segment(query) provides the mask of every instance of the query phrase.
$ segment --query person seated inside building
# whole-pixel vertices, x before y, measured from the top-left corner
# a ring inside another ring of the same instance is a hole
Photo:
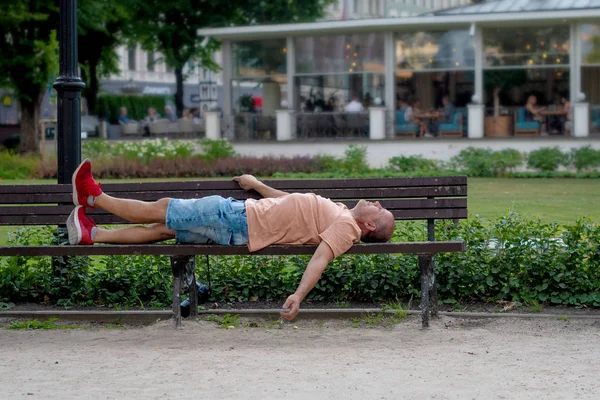
[[[569,100],[566,95],[562,95],[561,98],[562,110],[564,115],[562,119],[563,123],[563,127],[562,132],[565,135],[570,135],[573,129],[572,108]]]
[[[425,121],[417,116],[421,111],[420,107],[420,101],[417,97],[413,99],[408,101],[407,105],[405,109],[405,119],[406,123],[410,123],[419,125],[419,136],[423,138],[426,134],[429,135]]]
[[[439,118],[436,123],[431,123],[429,127],[430,132],[438,134],[440,124],[445,123],[454,123],[455,105],[451,102],[448,94],[444,94],[442,98],[442,107],[439,111]]]
[[[135,121],[134,121],[127,116],[127,108],[123,106],[120,109],[120,113],[118,121],[123,124],[128,124],[135,123]]]
[[[539,121],[541,124],[541,131],[543,134],[547,134],[546,129],[546,125],[544,116],[540,113],[546,108],[537,105],[537,96],[533,95],[529,95],[527,101],[525,105],[525,117],[526,121]]]
[[[165,118],[166,118],[171,122],[173,122],[177,121],[177,116],[176,114],[169,105],[166,105],[164,108],[165,114]]]
[[[354,96],[353,94],[352,100],[346,105],[345,110],[346,113],[359,113],[364,111],[364,109],[363,105],[360,101],[359,96],[355,94]]]

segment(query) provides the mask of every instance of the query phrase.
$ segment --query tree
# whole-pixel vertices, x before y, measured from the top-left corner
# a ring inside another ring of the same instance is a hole
[[[500,115],[500,96],[501,92],[510,90],[511,88],[524,85],[527,81],[527,72],[523,69],[516,69],[512,70],[489,70],[484,72],[484,83],[487,88],[493,92],[494,116],[497,117]]]
[[[134,5],[133,1],[113,0],[78,0],[78,36],[79,63],[81,67],[81,78],[87,84],[82,94],[86,98],[90,114],[95,114],[99,87],[99,79],[119,72],[119,57],[116,52],[117,47],[124,43],[123,30],[129,22],[131,15],[129,11],[130,7]]]
[[[55,0],[40,0],[32,2],[27,0],[15,0],[0,3],[0,68],[0,86],[9,87],[15,90],[15,98],[18,100],[21,114],[21,131],[20,151],[39,153],[39,140],[38,135],[41,103],[44,91],[48,84],[49,77],[58,73],[58,43],[56,36],[59,20],[59,11]]]
[[[174,68],[177,86],[175,101],[177,113],[180,117],[183,110],[183,82],[186,73],[192,72],[197,65],[214,70],[219,69],[212,57],[219,44],[214,40],[205,41],[203,37],[198,37],[197,30],[202,28],[222,26],[311,21],[321,17],[326,6],[335,0],[298,0],[294,1],[282,0],[206,0],[202,1],[186,0],[176,0],[168,2],[161,0],[145,0],[139,2],[134,12],[130,27],[130,36],[136,41],[141,42],[143,50],[162,53],[166,65]],[[186,65],[188,70],[184,71]]]

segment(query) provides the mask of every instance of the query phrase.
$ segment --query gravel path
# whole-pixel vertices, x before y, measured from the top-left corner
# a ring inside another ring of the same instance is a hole
[[[184,321],[184,328],[175,332],[170,322],[159,322],[151,326],[112,329],[96,325],[84,325],[82,329],[70,330],[26,331],[0,330],[0,383],[2,399],[277,399],[599,399],[600,393],[600,320],[583,320],[463,319],[444,317],[434,322],[428,331],[421,330],[419,317],[410,316],[397,325],[381,324],[375,327],[352,328],[350,321],[325,321],[303,320],[269,329],[262,327],[238,327],[226,330],[209,321]]]

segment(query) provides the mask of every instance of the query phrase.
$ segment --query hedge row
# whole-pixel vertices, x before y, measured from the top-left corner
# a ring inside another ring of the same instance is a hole
[[[584,219],[566,227],[526,219],[511,213],[489,225],[484,225],[475,217],[457,224],[436,224],[436,237],[440,240],[465,240],[467,252],[440,254],[435,258],[439,299],[445,303],[466,302],[515,301],[525,304],[546,304],[600,307],[600,226]],[[98,257],[92,264],[89,258],[75,258],[74,264],[69,269],[51,263],[49,258],[0,258],[0,302],[46,301],[63,305],[80,304],[131,307],[167,307],[170,301],[171,279],[168,258],[161,256]],[[384,254],[343,256],[333,260],[308,299],[327,301],[363,301],[382,302],[415,299],[420,295],[419,271],[416,256]],[[211,257],[212,301],[280,300],[295,291],[309,258],[305,256],[281,257],[235,257]],[[426,225],[417,221],[398,223],[393,241],[426,240]],[[47,243],[53,235],[47,228],[25,228],[10,240],[14,243],[36,245]],[[198,264],[199,278],[206,283],[207,279],[201,257]]]
[[[155,178],[178,177],[209,177],[230,176],[242,173],[251,173],[258,176],[330,178],[410,176],[423,176],[464,174],[474,177],[515,177],[519,178],[550,177],[600,178],[600,151],[587,146],[564,153],[559,148],[544,148],[525,154],[513,149],[497,151],[469,147],[447,162],[429,159],[418,156],[400,156],[391,158],[385,168],[369,168],[367,160],[367,148],[363,146],[349,145],[343,157],[321,155],[298,157],[239,157],[227,140],[203,140],[198,142],[168,141],[164,138],[131,142],[111,142],[100,140],[84,141],[81,155],[95,160],[95,170],[99,178]],[[0,179],[55,178],[57,174],[57,164],[55,159],[48,159],[43,163],[34,156],[22,157],[6,152],[0,152]],[[522,171],[525,161],[532,171]],[[556,171],[562,165],[570,170]]]

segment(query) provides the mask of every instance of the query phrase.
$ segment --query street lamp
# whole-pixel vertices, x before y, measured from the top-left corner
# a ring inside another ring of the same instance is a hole
[[[78,34],[77,11],[77,0],[60,0],[59,47],[60,45],[59,60],[60,70],[53,87],[57,92],[57,150],[58,172],[58,184],[71,184],[71,176],[81,161],[81,91],[86,87],[78,73]]]

